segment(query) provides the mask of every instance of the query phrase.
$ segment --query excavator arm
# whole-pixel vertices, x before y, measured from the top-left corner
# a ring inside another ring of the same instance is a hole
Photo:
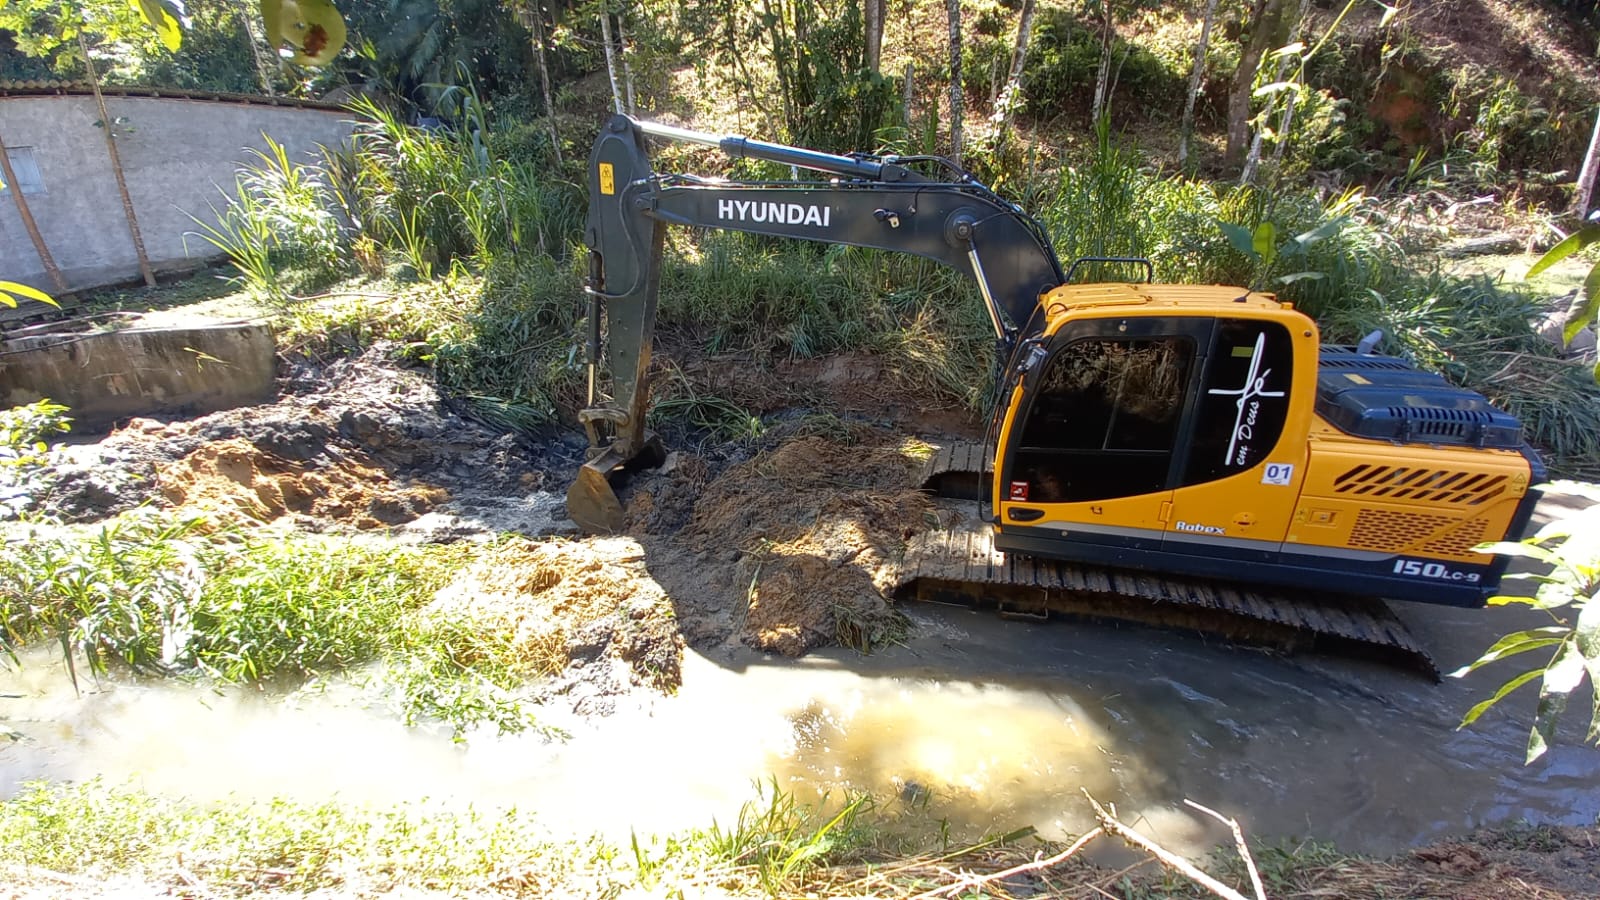
[[[1046,234],[1036,221],[944,159],[829,154],[734,136],[718,136],[618,116],[612,117],[595,143],[589,166],[589,213],[585,236],[589,251],[588,403],[579,416],[590,441],[590,456],[567,495],[568,514],[587,532],[604,533],[621,529],[623,513],[611,480],[625,470],[659,464],[663,449],[644,425],[649,402],[646,377],[654,331],[665,227],[671,225],[715,228],[909,253],[941,262],[976,281],[995,333],[997,358],[1006,361],[1021,339],[1040,328],[1039,297],[1066,280]],[[751,182],[654,173],[645,140],[650,137],[716,146],[731,157],[764,160],[821,173],[823,178],[777,182]],[[606,326],[603,352],[611,383],[609,400],[601,397],[599,381],[602,312]]]

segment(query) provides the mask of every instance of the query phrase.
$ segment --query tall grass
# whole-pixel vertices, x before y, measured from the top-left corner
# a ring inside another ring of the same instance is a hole
[[[287,294],[328,285],[347,270],[348,236],[333,212],[333,196],[326,182],[327,171],[319,165],[293,163],[285,147],[265,134],[266,150],[250,148],[254,163],[244,167],[237,176],[234,194],[226,199],[223,210],[211,209],[216,224],[191,216],[200,230],[196,234],[228,256],[246,287],[263,297],[282,300]]]
[[[14,658],[17,647],[42,640],[59,644],[75,681],[80,659],[96,674],[118,667],[140,672],[202,675],[226,683],[294,685],[314,675],[342,672],[373,662],[384,662],[382,680],[408,723],[441,722],[461,734],[483,723],[509,733],[532,723],[516,696],[528,673],[504,646],[443,614],[425,609],[438,590],[472,558],[468,545],[413,547],[371,544],[320,536],[267,539],[223,528],[205,519],[142,508],[82,531],[40,528],[8,546],[0,565],[0,649]]]
[[[328,248],[345,239],[320,205],[335,204],[356,238],[421,280],[441,279],[452,293],[432,316],[407,293],[409,330],[408,354],[433,364],[442,383],[488,420],[523,429],[557,421],[581,405],[582,257],[576,250],[585,206],[580,188],[533,166],[494,158],[482,108],[468,102],[454,131],[411,128],[381,107],[362,100],[356,107],[363,120],[349,150],[326,153],[321,165],[296,168],[281,151],[262,155],[263,167],[241,178],[239,198],[223,214],[237,266],[280,291],[279,267],[332,265]],[[1595,390],[1572,379],[1526,328],[1527,299],[1500,286],[1462,283],[1418,268],[1376,202],[1356,192],[1328,198],[1306,191],[1221,185],[1153,168],[1102,119],[1086,152],[1019,185],[1020,200],[1044,222],[1064,264],[1080,256],[1146,256],[1161,281],[1249,285],[1273,291],[1323,322],[1331,336],[1345,340],[1360,328],[1382,327],[1392,335],[1390,347],[1498,400],[1526,418],[1531,436],[1565,464],[1595,455],[1589,416]],[[903,254],[819,245],[713,230],[673,233],[663,278],[659,324],[711,352],[804,358],[858,349],[884,354],[904,378],[934,404],[956,402],[978,411],[987,397],[993,364],[992,338],[976,292],[963,276]],[[682,383],[668,386],[656,416],[722,435],[749,435],[760,428],[748,411]],[[1317,234],[1292,252],[1257,258],[1229,244],[1223,223],[1253,232],[1265,224],[1281,239]],[[1078,276],[1087,279],[1131,277],[1118,266],[1101,266]],[[390,321],[362,325],[373,335],[397,331]]]

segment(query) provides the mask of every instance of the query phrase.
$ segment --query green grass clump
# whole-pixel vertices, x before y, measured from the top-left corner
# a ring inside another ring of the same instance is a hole
[[[631,889],[668,894],[690,885],[716,885],[736,896],[791,897],[825,867],[861,859],[890,823],[862,796],[829,813],[797,802],[793,796],[770,787],[743,808],[731,828],[716,827],[663,837],[634,836],[625,848],[595,837],[552,840],[534,815],[512,809],[452,811],[421,801],[379,810],[329,802],[314,804],[282,799],[202,805],[93,780],[75,785],[30,784],[0,807],[0,862],[20,873],[34,870],[102,880],[126,876],[160,885],[186,878],[185,891],[216,889],[230,894],[269,891],[304,893],[323,888],[378,894],[401,887],[567,897],[615,897]]]
[[[380,686],[393,695],[407,723],[441,722],[460,735],[480,724],[513,733],[533,724],[517,695],[530,675],[510,653],[510,636],[487,635],[428,607],[435,594],[470,562],[478,548],[470,545],[397,546],[326,536],[259,537],[220,527],[208,520],[140,508],[83,531],[39,530],[9,544],[0,570],[0,648],[13,657],[22,645],[44,641],[60,644],[74,680],[78,659],[100,674],[116,666],[143,672],[202,675],[226,683],[295,685],[310,677],[381,662]]]

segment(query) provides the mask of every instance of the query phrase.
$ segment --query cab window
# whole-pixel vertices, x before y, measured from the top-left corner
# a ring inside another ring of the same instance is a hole
[[[1166,488],[1196,349],[1188,337],[1152,338],[1086,338],[1067,344],[1046,361],[1035,385],[1006,488],[1009,498],[1034,502],[1075,502],[1152,493]]]
[[[1181,484],[1192,485],[1223,478],[1258,465],[1275,449],[1286,423],[1290,396],[1293,356],[1292,337],[1280,323],[1259,320],[1219,319],[1198,397],[1193,437]]]

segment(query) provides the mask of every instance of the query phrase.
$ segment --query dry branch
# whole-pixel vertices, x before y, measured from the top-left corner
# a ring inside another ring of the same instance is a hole
[[[961,878],[951,883],[914,896],[911,900],[931,900],[938,897],[950,895],[958,891],[1001,880],[1017,874],[1049,868],[1062,862],[1074,855],[1094,839],[1105,833],[1103,828],[1096,828],[1081,836],[1063,851],[1051,857],[1043,859],[1036,857],[1033,861],[979,877],[970,875]]]
[[[1103,829],[1148,852],[1164,865],[1176,871],[1225,900],[1251,900],[1234,889],[1218,881],[1182,857],[1169,851],[1120,822],[1110,811],[1085,791],[1085,795],[1094,809]],[[1258,894],[1257,900],[1266,900]]]
[[[1257,867],[1249,850],[1241,828],[1236,819],[1226,817],[1218,812],[1186,798],[1185,804],[1208,815],[1229,827],[1234,837],[1236,848],[1244,862],[1257,900],[1266,900],[1265,891]]]

